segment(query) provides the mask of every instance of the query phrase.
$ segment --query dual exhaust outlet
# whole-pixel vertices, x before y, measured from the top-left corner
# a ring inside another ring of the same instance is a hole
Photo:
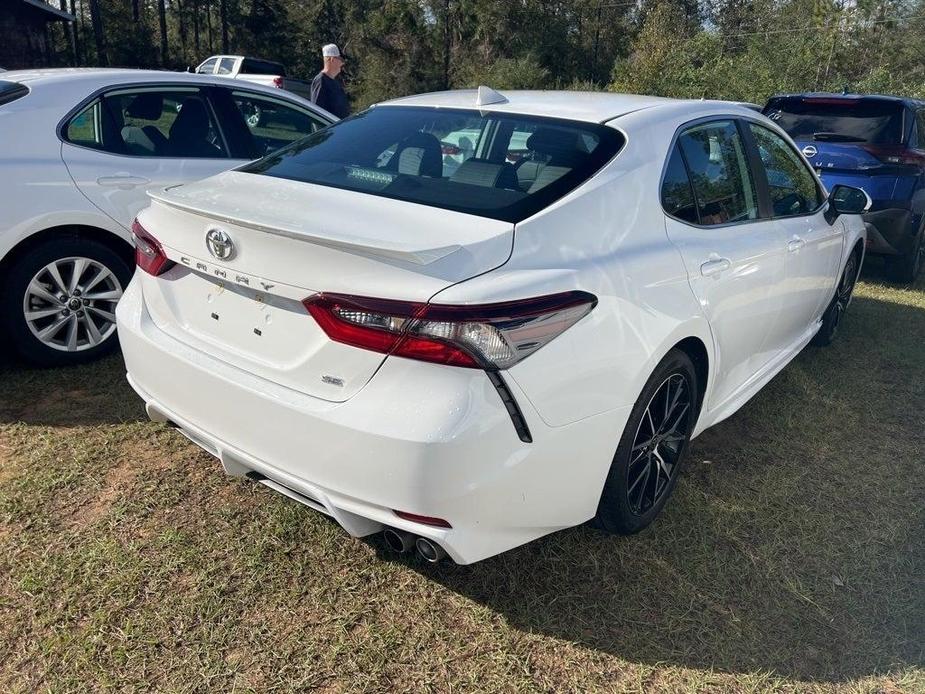
[[[437,544],[426,538],[417,536],[407,531],[389,527],[383,531],[383,538],[387,546],[393,551],[399,553],[405,553],[415,549],[424,560],[430,563],[437,563],[446,557],[446,552]]]

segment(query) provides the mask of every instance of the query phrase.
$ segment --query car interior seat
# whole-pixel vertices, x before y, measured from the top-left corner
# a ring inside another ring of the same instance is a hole
[[[440,142],[433,134],[417,131],[400,142],[390,162],[394,162],[394,170],[401,174],[439,178],[443,173],[442,151]]]
[[[167,139],[155,125],[150,124],[145,126],[127,125],[121,129],[121,137],[129,153],[137,155],[148,156],[163,155],[166,149]],[[143,92],[133,98],[125,109],[124,116],[136,120],[158,121],[161,117],[163,110],[163,94],[155,92]]]
[[[210,120],[205,104],[199,97],[188,97],[183,102],[176,119],[170,129],[166,150],[166,154],[170,156],[211,158],[221,158],[224,152],[209,140]]]
[[[500,164],[484,159],[472,157],[463,162],[450,177],[451,181],[466,184],[515,190],[519,190],[516,173],[513,166],[506,162]]]
[[[518,183],[521,190],[532,193],[550,184],[570,172],[587,157],[588,153],[579,147],[577,132],[554,128],[540,128],[529,137],[526,144],[531,153],[531,157],[520,161],[516,170]]]

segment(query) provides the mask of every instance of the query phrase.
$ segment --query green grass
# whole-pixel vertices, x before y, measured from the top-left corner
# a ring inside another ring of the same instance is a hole
[[[147,421],[116,357],[79,369],[35,372],[10,363],[0,373],[0,692],[75,691],[112,688],[124,691],[449,691],[766,691],[925,692],[925,282],[910,290],[885,284],[876,268],[868,271],[835,344],[826,350],[809,348],[739,413],[695,440],[685,475],[663,517],[641,535],[619,539],[583,527],[565,531],[475,565],[431,567],[387,554],[379,540],[354,540],[321,516],[253,483],[226,478],[215,461],[173,432]]]

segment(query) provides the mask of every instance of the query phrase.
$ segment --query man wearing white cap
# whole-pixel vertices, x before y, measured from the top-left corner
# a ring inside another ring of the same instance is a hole
[[[336,44],[328,44],[322,47],[323,68],[313,80],[311,86],[311,101],[339,118],[346,118],[349,114],[349,104],[347,96],[341,83],[337,78],[342,69],[344,61]]]

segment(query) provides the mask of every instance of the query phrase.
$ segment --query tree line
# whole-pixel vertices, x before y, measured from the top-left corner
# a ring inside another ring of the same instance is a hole
[[[773,92],[811,90],[877,92],[925,96],[925,0],[219,0],[56,0],[78,20],[54,29],[53,44],[58,64],[103,65],[183,70],[216,53],[242,53],[284,63],[292,76],[311,78],[320,68],[320,46],[335,41],[348,59],[345,78],[356,107],[404,94],[487,84],[496,88],[598,89],[694,98],[721,98],[762,103]]]

